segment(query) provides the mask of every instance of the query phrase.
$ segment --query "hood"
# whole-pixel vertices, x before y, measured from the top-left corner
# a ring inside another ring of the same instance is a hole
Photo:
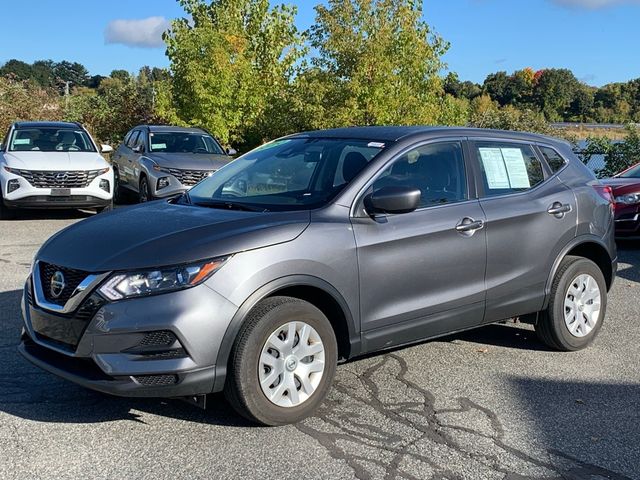
[[[309,224],[310,216],[309,211],[291,212],[252,212],[225,210],[174,204],[162,200],[100,214],[70,226],[50,238],[42,247],[37,255],[37,259],[58,265],[94,273],[115,270],[127,270],[148,268],[186,263],[290,241],[300,235]]]
[[[184,153],[157,153],[151,152],[145,155],[163,168],[174,168],[188,170],[217,170],[231,161],[231,158],[225,155],[204,154]]]
[[[108,167],[109,165],[101,155],[95,152],[51,152],[29,151],[20,151],[18,152],[5,152],[4,156],[7,166],[18,169],[33,170],[58,171],[81,170],[94,170]]]
[[[604,185],[611,186],[614,192],[620,192],[625,193],[629,192],[634,189],[640,191],[640,178],[630,178],[614,177],[612,178],[600,179],[600,182]]]

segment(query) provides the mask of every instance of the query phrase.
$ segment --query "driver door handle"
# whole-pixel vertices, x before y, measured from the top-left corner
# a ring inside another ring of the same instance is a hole
[[[461,222],[456,225],[456,230],[461,233],[472,233],[483,228],[485,223],[481,220],[475,220],[469,217],[465,217]]]

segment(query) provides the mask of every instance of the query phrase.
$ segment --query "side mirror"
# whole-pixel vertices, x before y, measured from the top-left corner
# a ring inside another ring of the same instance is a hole
[[[417,209],[420,203],[421,195],[421,191],[415,187],[395,186],[380,187],[380,189],[365,197],[364,204],[368,213],[386,213],[395,214],[408,213]]]
[[[101,146],[101,153],[112,153],[114,149],[109,145],[103,144]]]
[[[133,146],[132,151],[135,153],[143,153],[144,151],[144,146],[142,145],[138,145],[134,147]]]
[[[233,156],[237,154],[239,152],[233,148],[230,147],[226,149],[226,152],[228,156]]]

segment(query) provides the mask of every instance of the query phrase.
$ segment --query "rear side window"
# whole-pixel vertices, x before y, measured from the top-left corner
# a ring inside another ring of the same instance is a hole
[[[544,147],[540,146],[540,149],[544,157],[552,172],[555,173],[562,169],[567,163],[565,159],[557,152],[553,149],[548,147]]]
[[[477,156],[479,160],[482,172],[485,192],[485,196],[495,196],[526,191],[536,186],[544,181],[544,175],[542,166],[531,145],[495,142],[476,142]]]
[[[420,208],[464,201],[468,198],[464,159],[460,142],[444,142],[433,144],[424,145],[411,150],[392,163],[373,184],[374,191],[387,186],[405,186],[419,189],[421,193]]]

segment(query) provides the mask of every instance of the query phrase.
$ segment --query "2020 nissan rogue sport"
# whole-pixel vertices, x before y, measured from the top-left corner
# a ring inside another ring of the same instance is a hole
[[[156,201],[86,219],[54,235],[37,253],[23,296],[24,330],[19,351],[37,366],[90,388],[118,395],[204,398],[205,394],[224,390],[235,408],[249,419],[269,426],[295,422],[311,414],[329,391],[338,361],[514,317],[533,322],[542,341],[556,350],[579,350],[590,343],[603,325],[608,291],[615,277],[616,261],[611,194],[574,155],[567,143],[540,135],[461,128],[369,127],[299,133],[268,143],[231,162],[178,198]]]

